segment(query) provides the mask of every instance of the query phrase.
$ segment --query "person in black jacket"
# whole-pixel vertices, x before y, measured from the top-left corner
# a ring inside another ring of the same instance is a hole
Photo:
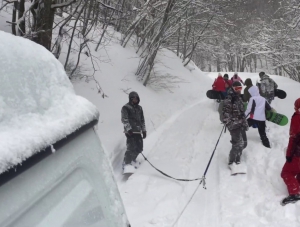
[[[123,165],[124,170],[129,164],[129,168],[135,166],[137,156],[143,151],[143,141],[146,137],[146,129],[144,116],[142,107],[139,105],[140,99],[138,93],[133,91],[129,95],[129,102],[122,107],[121,114],[121,120],[124,126],[124,131],[127,138],[127,149],[125,153]]]
[[[250,92],[249,94],[249,89],[253,86],[252,81],[250,78],[247,78],[245,81],[246,88],[244,89],[244,93],[243,98],[244,102],[249,102],[249,101],[251,97]]]

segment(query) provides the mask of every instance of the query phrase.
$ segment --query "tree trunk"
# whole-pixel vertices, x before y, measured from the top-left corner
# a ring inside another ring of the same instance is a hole
[[[20,19],[23,15],[25,11],[25,0],[20,0],[19,5],[19,9],[18,18]],[[19,25],[19,35],[22,36],[24,35],[26,31],[25,30],[25,17],[24,20],[21,21]]]
[[[40,0],[39,2],[35,4],[34,9],[34,10],[36,14],[34,14],[35,26],[33,32],[35,33],[33,36],[32,40],[37,43],[43,46],[50,51],[51,47],[52,31],[54,19],[54,16],[55,10],[51,8],[52,1],[50,0]]]
[[[220,72],[221,70],[220,64],[220,60],[218,56],[217,59],[217,71]]]
[[[16,35],[16,24],[15,24],[17,16],[16,16],[17,14],[18,2],[14,2],[14,4],[12,16],[12,24],[13,22],[12,27],[12,34]]]

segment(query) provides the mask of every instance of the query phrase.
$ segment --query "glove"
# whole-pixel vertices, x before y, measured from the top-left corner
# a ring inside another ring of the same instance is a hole
[[[127,133],[130,137],[131,136],[133,135],[133,132],[131,128]]]
[[[288,156],[286,156],[286,161],[289,163],[293,162],[292,161],[292,157]]]
[[[146,137],[147,132],[145,131],[142,132],[143,136],[143,139],[147,138]]]
[[[277,111],[273,108],[272,107],[271,112],[277,113]]]

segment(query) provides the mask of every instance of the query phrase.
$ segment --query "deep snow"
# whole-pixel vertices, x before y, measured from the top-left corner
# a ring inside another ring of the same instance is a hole
[[[178,182],[163,176],[152,168],[147,162],[143,161],[138,171],[126,181],[121,174],[121,164],[126,147],[121,120],[121,108],[128,100],[128,93],[133,90],[139,93],[146,120],[148,136],[144,141],[144,153],[155,166],[170,175],[177,178],[197,178],[202,176],[222,128],[219,120],[215,102],[206,98],[205,93],[210,87],[218,73],[205,73],[196,68],[191,64],[188,69],[183,67],[180,59],[172,52],[165,50],[161,50],[155,69],[157,75],[173,74],[186,82],[176,83],[171,92],[167,90],[156,91],[150,86],[144,87],[136,78],[134,74],[138,64],[139,58],[131,44],[124,48],[119,45],[120,34],[115,33],[105,49],[93,53],[98,56],[109,54],[110,63],[101,62],[99,70],[95,75],[108,97],[104,99],[98,94],[94,82],[77,81],[73,83],[77,94],[84,96],[96,105],[100,112],[100,118],[98,126],[98,134],[111,161],[132,227],[171,227],[191,196],[199,182]],[[289,125],[281,127],[267,121],[269,139],[272,145],[272,149],[267,149],[261,145],[257,130],[251,128],[248,132],[248,145],[243,154],[243,160],[247,165],[248,174],[231,177],[227,164],[227,159],[231,145],[229,133],[223,134],[206,177],[207,189],[205,190],[200,186],[193,199],[175,226],[180,227],[194,227],[198,226],[219,227],[266,227],[283,227],[300,226],[300,203],[283,207],[279,205],[279,201],[288,193],[280,176],[280,172],[285,160],[283,149],[287,146]],[[280,89],[287,91],[287,98],[283,100],[277,99],[271,104],[277,111],[286,115],[289,119],[293,113],[293,103],[300,95],[300,84],[290,79],[277,76],[272,76],[278,84]],[[258,78],[258,73],[238,73],[244,79],[252,77],[254,84]],[[83,63],[86,70],[91,67],[89,60],[86,56]]]
[[[139,93],[146,120],[148,136],[144,142],[144,153],[155,166],[170,175],[177,178],[197,178],[202,176],[222,128],[219,120],[215,102],[206,98],[205,93],[210,88],[217,73],[203,73],[197,68],[191,71],[183,67],[179,58],[172,52],[163,49],[158,59],[157,70],[162,74],[168,73],[184,79],[187,83],[180,83],[171,91],[156,91],[149,87],[144,87],[136,79],[134,74],[138,57],[132,47],[121,48],[116,41],[111,43],[107,50],[111,58],[111,64],[102,64],[101,72],[97,76],[110,97],[103,99],[92,89],[92,85],[79,83],[75,84],[76,91],[94,102],[100,110],[100,121],[98,131],[107,153],[110,157],[130,221],[133,227],[147,227],[154,226],[165,227],[172,226],[197,186],[198,182],[178,182],[164,177],[144,161],[136,173],[126,181],[121,174],[121,164],[126,147],[120,116],[121,107],[128,101],[127,93],[133,90]],[[283,127],[267,122],[272,149],[267,149],[261,145],[257,130],[251,128],[248,134],[248,146],[243,153],[243,160],[247,165],[248,175],[231,177],[227,164],[227,159],[231,145],[229,133],[223,134],[211,165],[206,177],[207,190],[200,188],[178,222],[175,226],[184,227],[207,226],[211,227],[244,226],[268,226],[272,227],[299,226],[300,220],[297,215],[300,205],[296,204],[283,207],[279,205],[280,200],[287,195],[287,190],[280,176],[280,172],[285,160],[283,149],[287,146],[289,125]],[[278,84],[280,89],[287,91],[288,97],[283,100],[277,99],[271,104],[277,111],[284,114],[290,118],[293,112],[293,104],[295,100],[299,96],[300,84],[290,79],[277,76],[272,76]],[[258,77],[258,73],[239,73],[244,80],[250,76],[255,84]]]

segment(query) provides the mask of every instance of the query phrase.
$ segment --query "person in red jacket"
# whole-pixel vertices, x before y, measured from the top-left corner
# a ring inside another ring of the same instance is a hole
[[[284,205],[288,203],[293,203],[300,200],[300,97],[295,102],[294,106],[295,112],[291,119],[290,132],[290,136],[288,146],[286,152],[286,162],[283,167],[281,174],[281,176],[287,186],[288,192],[289,192],[289,196],[285,198],[281,201],[281,204]]]
[[[226,96],[226,84],[224,79],[223,78],[221,73],[219,73],[217,78],[215,80],[212,86],[213,88],[213,90],[221,92],[224,97]]]
[[[226,94],[227,92],[232,86],[232,80],[229,80],[229,78],[228,74],[224,74],[223,78],[225,82]]]

